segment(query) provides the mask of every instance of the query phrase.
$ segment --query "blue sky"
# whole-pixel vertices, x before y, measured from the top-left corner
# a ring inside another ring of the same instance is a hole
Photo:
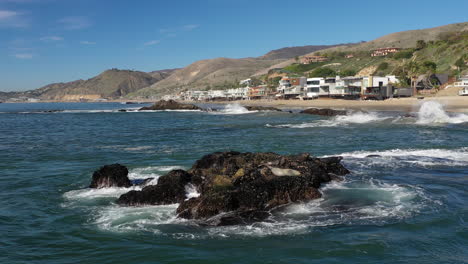
[[[26,90],[34,89],[53,82],[62,82],[90,78],[109,68],[131,69],[145,71],[186,66],[197,60],[221,57],[241,58],[262,55],[270,50],[290,46],[333,44],[371,40],[386,34],[405,30],[425,28],[468,21],[468,0],[424,1],[325,1],[299,0],[293,1],[231,0],[174,0],[170,1],[128,0],[0,0],[0,91]]]

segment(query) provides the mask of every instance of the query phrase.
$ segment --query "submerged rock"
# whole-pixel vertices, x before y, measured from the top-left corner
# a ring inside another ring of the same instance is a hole
[[[274,107],[258,106],[243,106],[249,111],[277,111],[281,112],[283,110]]]
[[[143,107],[139,109],[140,111],[151,110],[201,110],[201,108],[195,105],[191,104],[185,104],[177,102],[173,100],[169,100],[165,101],[166,100],[160,100],[151,106],[147,107]]]
[[[308,108],[310,109],[306,109],[300,112],[301,113],[314,115],[329,116],[345,115],[348,113],[344,110],[325,109],[313,108]]]
[[[114,164],[110,165],[106,165],[102,167],[98,170],[94,172],[92,177],[92,181],[89,187],[92,188],[120,187],[130,187],[132,184],[128,177],[128,170],[125,166],[118,164]]]
[[[220,225],[245,224],[266,219],[269,215],[269,211],[277,207],[291,203],[308,201],[314,199],[321,198],[321,193],[317,190],[321,185],[350,172],[341,163],[342,157],[316,158],[307,153],[289,156],[272,153],[243,153],[230,151],[232,152],[218,152],[207,155],[198,160],[188,172],[181,170],[174,170],[159,178],[157,185],[144,187],[141,191],[131,191],[121,196],[117,202],[122,205],[157,205],[179,203],[177,210],[178,217],[197,220],[200,224]],[[201,194],[197,197],[187,199],[187,187],[195,188]]]

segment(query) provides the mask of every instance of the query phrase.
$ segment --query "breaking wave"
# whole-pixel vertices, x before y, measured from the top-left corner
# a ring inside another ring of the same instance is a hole
[[[443,105],[438,102],[434,101],[423,102],[418,112],[417,120],[416,124],[441,124],[445,123],[458,124],[468,122],[468,115],[464,114],[456,114],[451,116],[444,110]]]
[[[363,167],[374,166],[381,166],[395,168],[405,166],[414,166],[414,165],[423,167],[430,166],[468,166],[468,148],[466,147],[456,149],[397,149],[378,151],[357,151],[339,154],[339,155],[344,157],[345,163],[352,163],[360,165]]]
[[[329,127],[346,126],[352,124],[365,124],[375,122],[380,122],[388,119],[392,117],[387,116],[383,116],[377,113],[373,112],[368,113],[362,112],[356,112],[346,115],[339,115],[327,120],[319,120],[312,122],[308,123],[296,124],[287,124],[273,125],[267,124],[266,127],[285,128],[303,128],[324,127]]]
[[[250,111],[241,105],[237,103],[232,103],[234,104],[228,104],[224,106],[225,107],[218,110],[219,111],[209,112],[212,114],[217,114],[234,115],[247,114],[256,112],[258,111]]]

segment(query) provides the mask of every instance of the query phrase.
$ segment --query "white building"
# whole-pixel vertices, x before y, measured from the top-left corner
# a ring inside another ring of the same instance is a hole
[[[252,84],[252,80],[249,78],[249,79],[242,80],[238,83],[242,86],[250,86]]]
[[[221,98],[225,98],[227,97],[226,92],[225,90],[209,90],[207,95],[208,97],[208,99]]]
[[[304,92],[307,85],[307,78],[305,77],[284,77],[279,81],[279,85],[277,88],[277,93],[278,91],[277,97],[290,98],[295,98],[304,97]]]
[[[242,88],[238,88],[228,89],[226,92],[227,98],[233,100],[242,100],[247,99],[249,90],[249,87],[240,87]]]

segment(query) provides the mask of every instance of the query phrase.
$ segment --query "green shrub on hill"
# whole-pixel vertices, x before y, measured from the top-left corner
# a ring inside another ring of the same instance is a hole
[[[322,67],[324,68],[318,68],[309,73],[309,77],[323,77],[336,76],[337,73],[334,70],[327,67]]]
[[[392,58],[397,60],[402,59],[408,59],[412,57],[414,52],[414,49],[405,49],[407,50],[402,50],[396,53],[395,53],[391,56]]]

